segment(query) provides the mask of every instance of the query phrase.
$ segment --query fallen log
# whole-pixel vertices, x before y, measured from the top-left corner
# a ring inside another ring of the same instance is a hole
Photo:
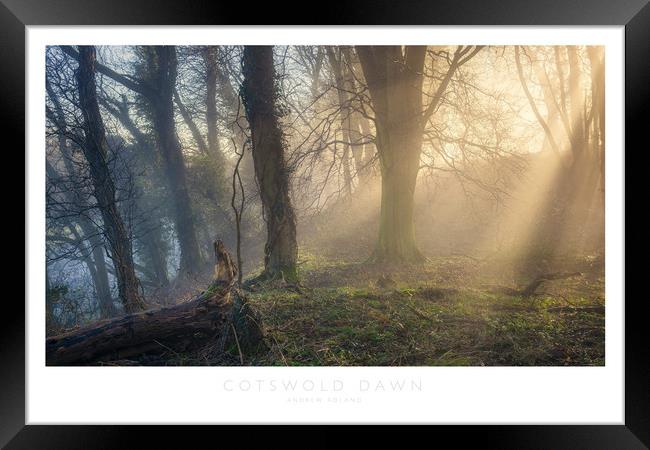
[[[496,285],[498,286],[485,285],[484,288],[489,292],[496,294],[500,294],[514,296],[530,297],[534,295],[542,283],[548,281],[571,278],[573,277],[582,276],[583,274],[579,272],[557,272],[555,273],[550,273],[542,274],[536,277],[527,285],[521,289],[516,289],[509,287]]]
[[[243,362],[242,351],[252,351],[263,346],[263,335],[259,320],[237,288],[231,271],[218,271],[229,274],[227,278],[215,280],[209,288],[190,301],[172,306],[149,310],[99,322],[46,339],[46,365],[90,365],[110,361],[127,359],[141,354],[160,353],[171,350],[175,352],[192,350],[209,342],[218,343],[215,347],[222,351],[231,347],[234,341]]]
[[[521,291],[521,295],[525,297],[529,297],[535,294],[535,292],[538,288],[543,282],[548,281],[570,278],[583,275],[579,272],[558,272],[556,273],[551,273],[543,274],[538,276],[532,281],[523,289]]]

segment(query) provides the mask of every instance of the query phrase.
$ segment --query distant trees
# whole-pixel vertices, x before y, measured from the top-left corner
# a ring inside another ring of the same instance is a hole
[[[241,91],[252,136],[252,151],[256,177],[259,185],[267,229],[264,264],[264,275],[271,278],[282,277],[288,281],[295,281],[297,277],[297,257],[296,220],[290,197],[289,175],[286,164],[284,152],[284,140],[278,117],[277,91],[273,58],[273,46],[245,46],[242,64],[243,82]]]
[[[152,120],[159,149],[166,173],[174,208],[174,219],[181,251],[180,266],[179,271],[182,276],[198,272],[203,264],[197,240],[194,217],[187,187],[185,163],[181,147],[176,132],[176,127],[174,117],[173,96],[176,84],[177,67],[176,50],[174,46],[157,46],[152,48],[147,48],[145,55],[148,80],[143,80],[138,83],[139,93],[143,95],[150,104],[152,111]]]
[[[177,72],[176,50],[174,46],[155,46],[142,48],[142,70],[139,78],[121,74],[101,64],[96,65],[98,71],[142,96],[147,102],[150,108],[150,116],[172,199],[175,227],[181,252],[179,273],[184,276],[200,271],[202,260],[196,235],[196,229],[187,186],[185,162],[176,131],[173,102]],[[77,59],[77,54],[71,47],[63,47],[64,51]]]
[[[602,203],[604,204],[605,180],[605,57],[603,48],[596,46],[587,46],[587,53],[590,64],[591,88],[591,121],[593,125],[591,141],[596,148],[598,154],[600,170],[600,187]]]
[[[65,225],[71,236],[71,243],[78,248],[82,259],[86,266],[91,277],[97,298],[101,317],[112,317],[116,311],[113,302],[106,263],[104,256],[104,245],[98,229],[85,215],[79,215],[76,222],[70,218],[64,220]],[[54,167],[50,162],[46,160],[46,174],[51,183],[60,183],[64,177]],[[73,205],[80,203],[80,198],[73,190],[60,191],[60,195],[66,204]],[[71,170],[71,164],[67,162],[68,170]],[[63,137],[60,141],[66,141]],[[76,177],[74,171],[72,176]]]
[[[585,164],[584,157],[600,161],[604,141],[604,91],[603,87],[604,71],[604,60],[601,47],[555,46],[551,55],[548,51],[522,46],[514,46],[514,57],[521,86],[537,119],[553,149],[564,162],[564,168],[578,167]],[[538,103],[531,92],[530,85],[534,83],[540,85],[543,96],[543,107],[547,114],[547,119],[542,116]],[[532,74],[527,75],[524,68],[525,64],[530,65]],[[590,79],[586,79],[586,72],[590,73]],[[583,57],[590,63],[585,64]]]
[[[600,184],[601,201],[604,190],[604,57],[602,47],[556,46],[551,49],[520,46],[514,46],[514,57],[519,79],[532,111],[543,130],[550,147],[556,155],[559,165],[559,172],[546,208],[547,212],[534,240],[542,244],[549,256],[553,255],[561,244],[564,248],[584,245],[584,230],[589,221],[602,221],[604,217],[594,218],[594,199]],[[539,84],[543,101],[539,103],[530,90]],[[575,241],[572,245],[561,237],[569,231]],[[546,118],[540,111],[546,110]]]
[[[358,140],[358,125],[356,126],[357,130],[353,130],[352,115],[352,111],[350,97],[353,88],[350,82],[350,77],[346,76],[346,72],[340,49],[327,46],[327,52],[328,60],[333,74],[340,108],[341,108],[340,114],[343,150],[342,155],[345,191],[349,195],[352,191],[352,173],[350,167],[350,151],[351,145],[359,145],[354,141]]]
[[[356,175],[360,186],[366,181],[372,172],[376,152],[368,112],[364,104],[362,91],[366,88],[361,82],[361,69],[357,53],[353,47],[340,47],[340,66],[344,82],[343,86],[347,93],[349,104],[343,111],[349,113],[350,139]]]
[[[74,207],[78,208],[82,211],[90,208],[89,203],[79,182],[83,177],[74,163],[70,146],[71,142],[67,137],[68,127],[63,107],[49,80],[46,80],[46,91],[53,108],[46,108],[48,119],[52,121],[57,131],[55,142],[58,151],[62,157],[63,167],[58,169],[46,157],[46,174],[50,185],[48,191],[48,216],[63,224],[63,228],[58,239],[70,239],[73,248],[77,248],[83,261],[86,265],[92,280],[97,299],[101,317],[111,317],[117,312],[113,302],[106,261],[104,255],[105,251],[102,232],[86,213],[80,213],[71,218],[68,211]],[[76,145],[82,144],[84,139],[80,136]],[[71,183],[77,181],[74,189],[70,188]]]
[[[218,137],[217,122],[218,118],[217,111],[217,84],[219,68],[217,58],[217,48],[214,46],[206,46],[202,51],[202,57],[206,67],[206,113],[207,135],[208,151],[216,161],[223,163],[223,156],[221,153]]]
[[[379,156],[382,180],[381,207],[378,242],[372,259],[377,262],[391,261],[420,262],[423,257],[415,241],[413,222],[415,186],[420,165],[424,128],[427,121],[436,110],[455,71],[477,54],[481,47],[459,46],[449,61],[448,69],[424,109],[423,104],[423,74],[427,46],[356,46],[372,102],[376,132],[376,145]]]
[[[168,216],[165,186],[165,178],[160,169],[155,144],[150,136],[139,129],[132,118],[129,105],[124,95],[119,101],[108,96],[103,96],[99,98],[100,103],[128,132],[132,137],[134,144],[122,147],[124,153],[136,153],[129,155],[131,162],[146,169],[140,172],[134,183],[134,200],[139,212],[142,217],[134,224],[135,246],[139,248],[141,257],[144,261],[142,281],[148,280],[150,286],[159,287],[165,287],[169,286],[168,261],[169,245],[164,238],[163,234],[165,217]]]
[[[343,163],[344,187],[346,194],[351,194],[354,175],[358,180],[358,185],[362,186],[369,173],[374,153],[372,146],[370,132],[370,126],[364,110],[354,67],[356,63],[354,49],[350,47],[341,47],[327,46],[326,51],[339,103],[343,152],[341,156]],[[351,168],[350,154],[355,165]]]
[[[106,234],[115,268],[119,296],[127,312],[134,312],[144,309],[144,301],[141,295],[139,283],[136,277],[132,255],[132,245],[124,224],[117,207],[114,183],[107,164],[108,148],[103,121],[99,109],[97,98],[95,77],[96,52],[94,46],[79,46],[79,66],[77,72],[77,79],[80,107],[83,115],[84,143],[81,148],[89,164],[91,177],[94,189],[94,195],[104,223]]]
[[[485,248],[519,248],[522,241],[545,247],[572,226],[571,238],[581,235],[582,225],[597,228],[604,185],[604,56],[602,47],[494,47],[482,52],[480,46],[182,46],[82,47],[56,46],[47,49],[47,242],[48,278],[58,301],[83,301],[81,292],[90,293],[86,317],[110,317],[120,310],[117,297],[127,312],[140,309],[145,296],[150,304],[179,298],[208,276],[206,260],[217,237],[232,249],[239,240],[238,256],[251,264],[264,260],[263,278],[282,278],[290,283],[297,280],[298,233],[307,246],[327,242],[334,248],[358,237],[345,251],[352,256],[371,254],[370,263],[423,262],[421,247],[429,252],[457,244],[437,243],[456,223],[445,217],[470,218],[471,223],[450,232],[460,242],[484,241]],[[536,236],[524,219],[507,217],[497,224],[497,214],[534,196],[530,222],[545,222]],[[435,221],[437,231],[416,238],[415,226]],[[63,317],[61,303],[48,302],[49,316]],[[436,205],[430,209],[416,209],[422,200]],[[600,184],[600,206],[594,195]],[[65,289],[65,283],[82,289]]]

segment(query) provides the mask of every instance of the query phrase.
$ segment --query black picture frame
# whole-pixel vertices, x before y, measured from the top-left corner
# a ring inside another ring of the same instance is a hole
[[[647,0],[541,0],[531,1],[503,0],[496,2],[458,0],[395,2],[380,0],[347,1],[335,7],[316,9],[304,2],[295,5],[272,2],[245,7],[239,2],[160,0],[0,0],[0,109],[4,148],[9,154],[9,136],[15,144],[11,153],[16,159],[16,168],[26,160],[19,150],[25,139],[25,27],[32,25],[220,25],[277,23],[348,25],[608,25],[625,26],[625,120],[626,147],[642,153],[647,149],[646,135],[650,85],[650,7]],[[626,252],[625,291],[625,425],[480,426],[413,427],[409,433],[427,433],[427,439],[436,439],[431,433],[451,434],[456,444],[472,441],[501,448],[647,448],[650,444],[650,350],[646,331],[648,318],[644,313],[645,295],[633,295],[648,273],[643,266],[632,264],[630,253]],[[6,294],[3,307],[5,323],[0,329],[0,393],[0,444],[13,448],[96,448],[131,447],[135,442],[133,434],[144,434],[149,443],[162,442],[165,446],[202,439],[215,443],[215,430],[210,427],[110,426],[25,426],[25,327],[24,306],[15,295]],[[632,187],[632,182],[647,179],[647,168],[635,162],[635,151],[625,162],[626,195],[644,195],[644,188]],[[648,234],[640,221],[625,220],[626,240],[635,244]],[[266,427],[258,433],[246,433],[247,437],[257,435],[266,442],[287,442],[286,429],[270,429]],[[319,444],[336,444],[338,435],[350,429],[319,430]],[[373,426],[372,433],[380,438],[393,429]],[[14,185],[5,185],[5,193],[16,189]],[[20,205],[11,205],[16,216]],[[29,188],[28,173],[24,187]],[[225,426],[219,433],[233,429]]]

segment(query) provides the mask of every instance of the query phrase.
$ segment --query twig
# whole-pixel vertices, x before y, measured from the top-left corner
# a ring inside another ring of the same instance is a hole
[[[179,356],[179,354],[175,351],[169,347],[163,344],[156,340],[154,340],[152,341],[164,348],[170,351],[176,355],[177,356]]]
[[[426,320],[431,320],[433,319],[429,316],[420,311],[411,305],[407,303],[407,307],[413,311],[417,316]]]
[[[230,325],[232,329],[234,336],[237,348],[238,348],[239,355],[241,364],[243,365],[244,364],[244,360],[242,352],[240,346],[238,338],[237,333],[232,323]]]
[[[288,364],[285,358],[277,340],[273,334],[271,334],[271,336],[273,339],[280,354],[285,365],[286,366],[288,366]]]

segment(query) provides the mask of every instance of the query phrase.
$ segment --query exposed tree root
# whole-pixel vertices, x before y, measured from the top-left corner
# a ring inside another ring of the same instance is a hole
[[[573,312],[580,311],[591,312],[601,314],[605,314],[605,306],[598,305],[594,306],[564,306],[548,308],[548,312]]]
[[[548,273],[540,275],[535,278],[527,285],[521,289],[516,289],[505,286],[485,286],[486,290],[491,293],[508,295],[511,296],[516,296],[529,297],[535,295],[537,289],[546,281],[570,278],[583,275],[579,272],[557,272],[555,273]]]

